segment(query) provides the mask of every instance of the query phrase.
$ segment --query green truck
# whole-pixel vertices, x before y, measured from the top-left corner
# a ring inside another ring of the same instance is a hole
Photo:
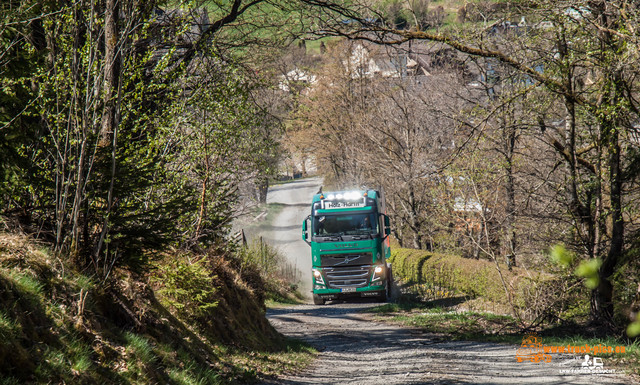
[[[390,256],[389,239],[390,229],[389,218],[385,213],[384,196],[378,190],[363,190],[359,191],[340,191],[314,194],[310,214],[302,223],[302,238],[311,246],[312,268],[312,288],[314,304],[321,305],[326,301],[348,297],[377,297],[381,302],[388,299],[392,285],[392,270],[388,260]]]

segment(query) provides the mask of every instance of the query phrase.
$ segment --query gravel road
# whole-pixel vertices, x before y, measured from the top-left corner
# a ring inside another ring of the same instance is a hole
[[[301,285],[301,292],[311,300],[311,260],[310,247],[301,238],[301,228],[303,219],[311,213],[310,204],[313,196],[321,186],[322,180],[318,178],[308,178],[294,181],[284,184],[274,186],[269,189],[267,197],[267,203],[278,203],[284,206],[271,225],[265,228],[262,234],[263,239],[279,249],[291,264],[297,268],[302,278]]]
[[[614,374],[566,373],[572,369],[580,369],[581,356],[555,354],[549,363],[517,362],[515,358],[517,345],[478,342],[450,341],[410,328],[376,322],[363,310],[379,305],[371,300],[355,300],[350,302],[331,302],[323,307],[309,304],[267,310],[267,316],[274,327],[285,335],[306,341],[320,351],[318,359],[305,371],[265,382],[265,384],[507,384],[624,384],[639,383],[637,379],[622,374],[619,370]],[[301,240],[300,223],[309,212],[309,202],[321,183],[320,179],[307,179],[273,187],[268,194],[268,201],[286,205],[270,227],[264,229],[263,238],[276,245],[301,272],[305,294],[309,292],[311,263],[309,246]],[[604,369],[612,370],[608,367],[604,358]]]
[[[579,369],[582,357],[555,354],[549,363],[517,362],[515,358],[517,345],[461,341],[448,341],[433,335],[423,333],[418,330],[373,321],[368,315],[360,313],[378,303],[360,301],[348,303],[334,302],[324,306],[306,305],[268,310],[268,317],[273,326],[285,335],[305,340],[320,351],[317,361],[304,372],[280,378],[270,383],[285,384],[345,384],[360,385],[387,384],[610,384],[627,384],[638,383],[636,379],[619,374],[567,374],[560,372],[574,368]]]

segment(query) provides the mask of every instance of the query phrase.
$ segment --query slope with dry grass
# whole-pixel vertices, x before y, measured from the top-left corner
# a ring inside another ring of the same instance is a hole
[[[63,257],[55,256],[47,247],[24,236],[2,233],[0,240],[0,383],[128,383],[209,384],[243,382],[291,370],[311,359],[313,352],[307,346],[283,339],[269,324],[264,315],[264,283],[257,269],[241,262],[230,254],[192,254],[168,253],[156,262],[152,272],[144,275],[118,269],[107,282],[98,282],[89,275],[71,269]]]

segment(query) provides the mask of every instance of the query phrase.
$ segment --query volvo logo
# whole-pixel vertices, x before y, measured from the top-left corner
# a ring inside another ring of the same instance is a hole
[[[337,265],[346,264],[350,262],[358,259],[360,257],[358,256],[353,256],[351,257],[347,256],[341,261],[335,264],[337,267]]]

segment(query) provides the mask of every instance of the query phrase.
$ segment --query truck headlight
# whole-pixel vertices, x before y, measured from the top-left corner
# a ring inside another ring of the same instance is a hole
[[[375,266],[371,281],[373,286],[374,282],[379,281],[381,280],[384,274],[384,267],[380,265],[376,265],[378,266]]]
[[[312,268],[313,277],[314,275],[315,283],[318,284],[325,285],[325,283],[323,279],[322,274],[319,270],[313,269]]]

